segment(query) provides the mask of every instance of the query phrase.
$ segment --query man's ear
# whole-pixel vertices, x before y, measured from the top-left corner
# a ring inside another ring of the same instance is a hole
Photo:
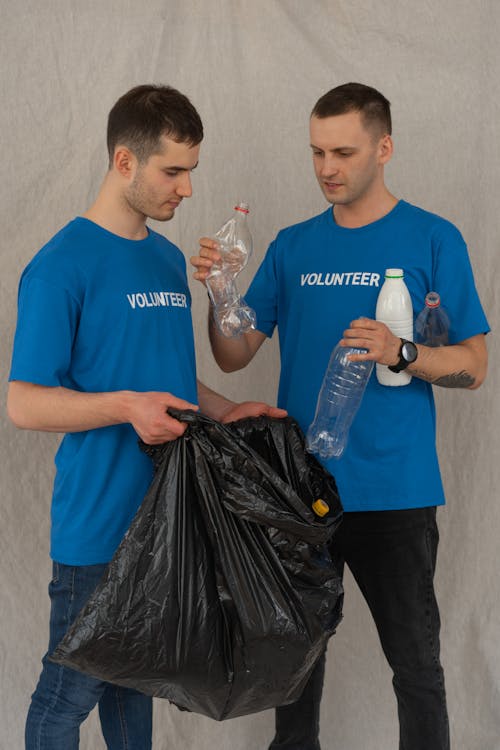
[[[379,160],[381,164],[386,164],[391,158],[393,154],[393,142],[391,136],[387,134],[381,138],[379,145]]]
[[[118,146],[115,150],[113,161],[113,167],[121,176],[128,180],[132,179],[135,174],[137,166],[137,160],[134,154],[126,146]]]

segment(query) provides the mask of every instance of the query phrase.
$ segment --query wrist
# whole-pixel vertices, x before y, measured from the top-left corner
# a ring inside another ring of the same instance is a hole
[[[133,391],[124,390],[122,391],[118,391],[108,394],[111,396],[112,404],[111,404],[113,415],[116,417],[117,423],[133,423],[133,410],[137,394]]]
[[[402,338],[394,336],[393,342],[391,346],[391,361],[386,364],[390,367],[395,366],[399,363],[400,357],[400,352],[402,344]]]
[[[217,415],[215,418],[219,421],[222,422],[227,415],[237,406],[237,404],[224,398],[222,403],[218,404]]]
[[[398,352],[398,358],[396,363],[387,366],[392,372],[397,373],[404,371],[409,366],[415,362],[418,356],[418,350],[414,342],[401,338],[400,341],[400,346]]]

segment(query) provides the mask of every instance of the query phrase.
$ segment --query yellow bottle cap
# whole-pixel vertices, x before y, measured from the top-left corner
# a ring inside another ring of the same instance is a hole
[[[328,513],[330,509],[328,505],[323,499],[319,498],[312,504],[312,509],[319,517],[323,517]]]

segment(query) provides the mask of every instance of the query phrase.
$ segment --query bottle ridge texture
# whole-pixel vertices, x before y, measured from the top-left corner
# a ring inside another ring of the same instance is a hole
[[[413,341],[413,309],[410,295],[405,283],[403,269],[391,268],[385,271],[385,280],[379,293],[376,306],[376,319],[386,324],[393,334],[401,338]],[[387,366],[377,363],[376,368],[376,375],[380,384],[388,386],[401,386],[409,384],[411,380],[411,375],[404,371],[397,373],[390,371]]]
[[[339,458],[345,450],[351,425],[361,402],[365,389],[373,368],[373,361],[352,362],[347,355],[366,352],[366,350],[340,346],[338,343],[331,355],[317,401],[315,417],[308,430],[306,438],[307,449],[324,459]]]
[[[214,263],[206,280],[207,289],[213,308],[214,319],[220,332],[227,338],[238,337],[244,332],[255,329],[256,319],[254,310],[247,305],[239,293],[236,284],[236,278],[246,265],[252,253],[252,238],[247,224],[248,204],[241,202],[235,206],[234,213],[214,235],[221,257],[221,261]]]
[[[415,341],[430,347],[438,347],[448,345],[448,334],[450,322],[447,314],[440,304],[440,297],[438,293],[431,291],[426,295],[424,307],[417,317],[415,324]]]

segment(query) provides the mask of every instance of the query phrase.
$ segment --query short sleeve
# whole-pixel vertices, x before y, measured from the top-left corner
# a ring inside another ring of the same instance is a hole
[[[275,257],[276,253],[276,240],[270,246],[245,296],[245,300],[256,312],[257,324],[256,328],[270,338],[277,323],[278,299],[278,291],[276,265]]]
[[[442,304],[450,319],[450,329],[449,334],[450,344],[454,344],[478,334],[489,332],[490,328],[479,298],[476,287],[472,268],[466,244],[460,232],[452,224],[446,224],[441,230],[437,239],[433,285],[435,291],[440,294]]]
[[[36,383],[40,385],[55,386],[68,385],[68,375],[71,359],[72,348],[77,329],[80,305],[68,291],[39,278],[28,276],[21,279],[18,298],[18,319],[14,342],[11,368],[9,379]]]

